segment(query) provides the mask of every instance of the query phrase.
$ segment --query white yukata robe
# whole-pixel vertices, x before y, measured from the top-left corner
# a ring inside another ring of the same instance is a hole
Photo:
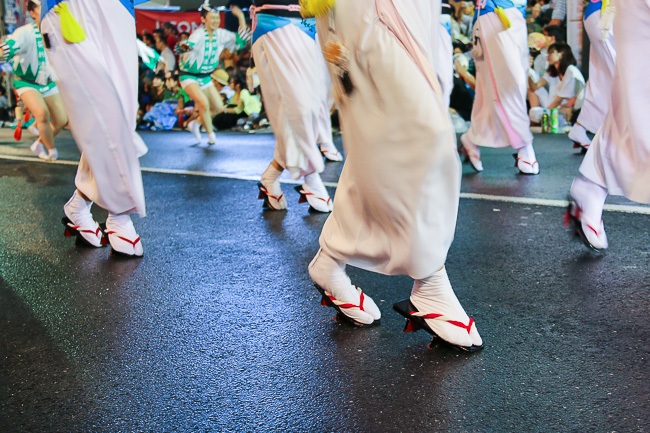
[[[272,126],[276,140],[274,159],[283,167],[289,171],[294,180],[315,172],[320,174],[324,169],[323,157],[317,146],[318,138],[327,136],[327,121],[324,116],[325,102],[325,69],[319,43],[294,24],[289,24],[264,34],[255,41],[252,48],[254,60],[256,64],[266,112]],[[331,122],[329,128],[329,139],[331,142]]]
[[[342,93],[338,76],[333,76],[341,117],[346,159],[337,190],[334,210],[326,222],[320,238],[320,245],[326,254],[346,264],[388,275],[403,274],[419,279],[430,276],[444,265],[454,234],[459,200],[461,167],[457,151],[454,131],[435,69],[438,45],[440,1],[402,0],[337,0],[333,13],[336,35],[353,55],[348,71],[355,90],[348,96]],[[411,44],[404,34],[411,34]]]
[[[438,48],[435,52],[436,58],[436,69],[443,94],[443,100],[446,106],[449,108],[450,102],[450,97],[453,90],[453,77],[454,71],[453,48],[451,36],[447,27],[446,27],[442,21],[438,28]],[[449,15],[444,15],[445,19],[449,19]]]
[[[590,41],[589,76],[586,86],[584,102],[577,122],[589,131],[595,133],[603,123],[607,112],[613,83],[613,79],[616,60],[616,52],[613,33],[610,29],[608,38],[603,41],[598,24],[601,14],[595,11],[583,22]]]
[[[71,14],[82,27],[86,35],[86,39],[78,43],[68,43],[63,39],[59,16],[52,10],[43,9],[42,32],[48,35],[50,46],[47,52],[50,62],[58,77],[58,84],[73,136],[81,152],[81,157],[75,182],[78,189],[96,204],[112,213],[137,212],[143,217],[146,213],[143,185],[138,157],[146,153],[146,147],[136,131],[138,55],[135,41],[135,20],[130,10],[119,0],[104,0],[91,2],[84,0],[66,0]],[[61,2],[54,0],[44,0],[43,5],[52,5]]]
[[[476,78],[475,99],[471,116],[471,126],[465,136],[473,145],[498,148],[511,146],[515,149],[520,149],[533,142],[526,102],[529,59],[526,22],[518,8],[510,7],[505,12],[511,24],[510,28],[506,29],[495,12],[480,15],[474,27],[474,40],[480,39],[480,56],[475,54]]]
[[[324,59],[321,55],[323,66],[323,82],[321,85],[323,93],[322,98],[322,106],[320,115],[317,142],[320,144],[329,144],[333,145],[332,125],[331,118],[331,111],[335,103],[333,95],[331,78]]]
[[[650,53],[650,0],[626,0],[616,2],[617,10],[614,24],[617,58],[609,109],[603,125],[596,135],[580,167],[580,173],[593,182],[607,189],[610,195],[621,195],[640,203],[650,204],[650,134],[649,129],[650,97],[650,81],[647,74],[650,69],[650,58],[640,53]]]

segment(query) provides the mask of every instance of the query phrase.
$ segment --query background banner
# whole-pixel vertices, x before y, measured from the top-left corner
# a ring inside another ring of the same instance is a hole
[[[170,12],[146,10],[142,10],[136,9],[135,13],[136,23],[136,30],[138,34],[142,34],[143,32],[152,33],[153,30],[161,27],[164,22],[170,22],[176,26],[178,33],[185,32],[192,33],[195,29],[201,25],[200,12]],[[221,27],[224,27],[225,21],[225,13],[221,11]]]

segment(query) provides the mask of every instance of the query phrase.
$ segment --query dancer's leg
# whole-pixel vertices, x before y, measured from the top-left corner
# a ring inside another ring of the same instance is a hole
[[[50,111],[45,100],[39,91],[34,89],[23,92],[21,98],[26,108],[31,112],[35,119],[35,123],[39,133],[39,140],[47,149],[49,153],[42,152],[38,149],[31,149],[36,152],[41,159],[55,160],[58,158],[58,153],[55,147],[54,140],[54,135],[50,121]]]
[[[257,187],[260,189],[260,197],[265,199],[264,206],[273,210],[282,210],[287,208],[287,202],[281,187],[279,179],[284,169],[277,161],[273,160],[261,176],[261,180]]]
[[[216,144],[216,138],[214,133],[214,129],[212,121],[212,118],[218,114],[224,111],[223,101],[216,88],[212,85],[202,90],[203,93],[207,99],[209,106],[209,120],[208,124],[204,125],[206,129],[208,136],[208,144]]]
[[[468,316],[454,293],[445,269],[444,267],[428,277],[414,282],[410,300],[426,323],[436,335],[450,344],[467,348],[474,346],[480,347],[483,343],[475,324]]]
[[[574,201],[569,211],[574,219],[579,221],[583,233],[590,247],[600,250],[608,248],[608,242],[602,219],[602,214],[604,206],[608,193],[606,189],[591,181],[583,175],[578,175],[574,180],[571,187],[571,196]]]
[[[381,313],[372,299],[351,283],[349,278],[345,271],[345,264],[334,260],[320,249],[308,267],[310,276],[314,282],[328,300],[328,304],[334,306],[339,311],[350,319],[358,324],[371,324],[376,320],[381,319]]]

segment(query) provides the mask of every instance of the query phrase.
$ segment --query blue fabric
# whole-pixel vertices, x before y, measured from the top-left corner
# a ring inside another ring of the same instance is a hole
[[[41,5],[41,17],[44,17],[48,11],[56,5],[65,1],[66,0],[42,0]],[[134,16],[134,6],[143,3],[148,0],[119,0],[128,11]],[[109,1],[107,0],[101,0],[104,1]]]
[[[451,24],[450,22],[448,23],[443,23],[442,25],[450,36],[452,35],[452,31]]]
[[[139,129],[162,130],[171,130],[176,125],[178,118],[174,111],[177,105],[177,101],[172,102],[164,102],[156,103],[143,117],[144,122],[140,125]]]
[[[602,6],[602,1],[590,1],[587,5],[584,10],[584,19],[586,20],[589,16],[595,12],[599,12],[601,10]]]
[[[521,12],[523,17],[526,18],[526,8],[525,4],[516,4],[511,0],[485,0],[485,7],[480,9],[479,15],[484,15],[488,13],[494,12],[496,7],[500,7],[504,9],[513,8],[517,8]]]
[[[54,7],[56,5],[63,2],[63,0],[42,0],[41,3],[41,17],[44,17],[48,11]]]
[[[307,19],[284,17],[267,14],[259,13],[257,15],[257,25],[253,33],[252,39],[252,43],[267,33],[291,24],[295,25],[311,38],[315,40],[316,34],[316,26],[314,18]]]

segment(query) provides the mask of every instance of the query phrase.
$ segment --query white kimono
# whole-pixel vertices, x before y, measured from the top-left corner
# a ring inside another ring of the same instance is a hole
[[[265,108],[274,132],[276,140],[274,159],[290,172],[292,179],[298,179],[313,172],[320,173],[324,170],[323,158],[317,146],[318,138],[327,136],[327,120],[324,116],[325,105],[324,98],[325,67],[318,42],[294,24],[289,24],[268,32],[254,42],[252,50],[260,81]],[[329,134],[331,141],[331,123]]]
[[[613,82],[613,78],[616,60],[616,52],[613,34],[611,30],[607,39],[603,40],[598,25],[601,14],[597,12],[591,14],[584,22],[585,29],[590,39],[589,76],[586,86],[584,102],[577,122],[589,131],[595,133],[603,123],[607,112]]]
[[[353,55],[348,71],[355,90],[348,96],[342,93],[338,76],[332,76],[338,96],[346,156],[346,160],[337,190],[334,210],[326,222],[320,238],[320,246],[329,256],[346,264],[385,274],[405,274],[417,279],[428,277],[443,266],[454,235],[460,191],[460,163],[456,150],[455,135],[435,69],[438,46],[440,1],[402,0],[338,0],[332,13],[336,34]]]
[[[81,152],[81,157],[75,182],[78,189],[99,206],[114,214],[133,212],[145,216],[145,199],[138,157],[146,152],[146,147],[135,131],[137,107],[137,47],[135,43],[135,20],[130,11],[118,0],[105,0],[94,2],[83,0],[67,0],[67,4],[73,17],[80,23],[86,35],[86,39],[78,43],[68,43],[63,40],[59,16],[52,10],[44,11],[41,28],[43,33],[48,35],[50,46],[47,53],[51,64],[58,77],[58,84],[73,136]]]
[[[608,194],[624,196],[631,200],[641,203],[650,204],[650,138],[648,130],[650,107],[650,81],[647,74],[650,69],[650,60],[645,53],[650,53],[650,0],[626,0],[617,2],[617,10],[614,25],[617,59],[608,114],[593,141],[580,167],[581,174],[608,190]]]
[[[520,11],[512,7],[504,10],[512,26],[507,30],[495,12],[480,15],[474,27],[474,41],[478,38],[480,42],[475,50],[476,80],[476,94],[471,117],[471,126],[465,137],[474,145],[499,148],[511,146],[515,149],[523,148],[533,141],[526,104],[529,58],[526,23]]]

